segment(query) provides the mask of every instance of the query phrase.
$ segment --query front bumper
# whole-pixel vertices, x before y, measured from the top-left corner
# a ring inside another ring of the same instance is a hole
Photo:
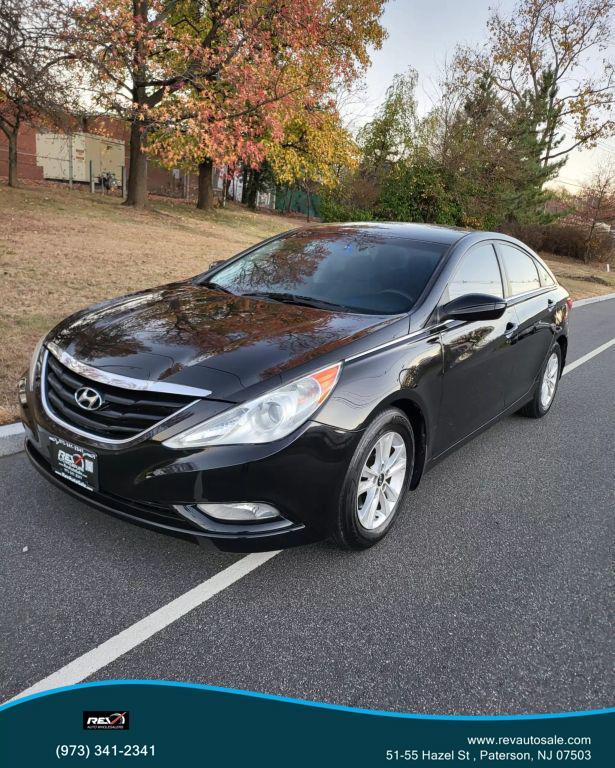
[[[41,474],[71,495],[95,508],[157,531],[214,545],[226,551],[264,551],[292,546],[326,538],[330,533],[346,471],[361,433],[341,430],[312,421],[284,441],[263,445],[223,446],[177,452],[164,446],[165,432],[126,447],[110,448],[79,436],[54,421],[45,411],[36,392],[30,389],[22,400],[22,418],[26,431],[26,451],[32,463]],[[98,458],[98,490],[88,491],[55,474],[50,464],[49,433],[94,451]],[[284,518],[250,523],[222,522],[198,513],[194,505],[207,502],[244,502],[265,502],[277,508]]]

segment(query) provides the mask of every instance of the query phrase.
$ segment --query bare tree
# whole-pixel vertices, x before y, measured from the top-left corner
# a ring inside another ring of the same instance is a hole
[[[7,138],[8,150],[9,186],[17,186],[17,143],[20,127],[24,121],[57,125],[63,125],[75,99],[72,82],[61,67],[71,56],[62,47],[62,29],[65,17],[62,12],[65,8],[63,0],[0,0],[0,128]]]
[[[587,229],[585,246],[587,262],[598,252],[606,251],[605,245],[609,244],[608,250],[612,251],[612,238],[609,228],[615,224],[615,163],[611,163],[597,170],[590,180],[584,185],[578,197],[577,216],[581,218]]]
[[[612,45],[614,0],[519,0],[510,17],[504,17],[499,10],[492,11],[488,24],[489,39],[484,49],[477,51],[467,48],[458,49],[455,63],[462,74],[481,77],[487,72],[502,96],[516,109],[524,111],[535,125],[537,145],[541,150],[541,160],[544,165],[566,157],[570,151],[581,146],[592,146],[597,140],[613,133],[615,125],[611,115],[615,97],[615,75],[613,61],[607,57]]]

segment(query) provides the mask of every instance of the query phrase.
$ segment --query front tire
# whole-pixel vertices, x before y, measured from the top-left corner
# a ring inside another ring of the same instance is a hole
[[[381,540],[389,531],[398,515],[408,490],[414,467],[415,445],[412,426],[406,415],[393,407],[377,415],[365,432],[350,463],[341,493],[334,534],[337,544],[345,549],[366,549]]]
[[[556,343],[547,358],[541,370],[540,377],[532,398],[520,411],[520,413],[531,418],[541,418],[548,413],[555,399],[561,373],[562,356],[560,345]]]

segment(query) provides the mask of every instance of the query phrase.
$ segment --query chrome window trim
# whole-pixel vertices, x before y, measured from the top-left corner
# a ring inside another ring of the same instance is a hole
[[[387,348],[402,344],[410,340],[435,333],[439,330],[443,330],[457,321],[448,320],[422,329],[417,330],[396,338],[380,345],[344,358],[344,362],[349,362],[358,359]]]
[[[84,363],[76,359],[53,342],[49,342],[46,346],[56,359],[72,371],[88,379],[123,389],[162,393],[182,395],[201,398],[210,396],[213,391],[183,385],[143,380],[107,372]]]
[[[137,442],[160,431],[160,427],[189,408],[196,404],[199,400],[193,400],[186,405],[145,430],[128,438],[120,439],[116,439],[108,438],[91,433],[65,421],[55,414],[48,403],[46,395],[46,384],[47,362],[50,350],[45,349],[42,364],[40,382],[40,397],[43,408],[47,416],[54,422],[62,427],[70,433],[84,437],[94,442],[102,444],[109,447],[124,447]]]
[[[516,301],[519,297],[528,298],[535,294],[538,295],[547,288],[552,288],[555,286],[547,286],[543,285],[538,268],[538,261],[536,255],[521,244],[514,242],[510,242],[507,240],[496,240],[495,243],[502,274],[505,278],[506,296],[507,299]],[[531,261],[536,271],[540,287],[516,294],[510,292],[510,279],[504,262],[504,258],[501,247],[504,245],[519,252]]]
[[[509,307],[526,300],[533,298],[552,291],[558,288],[558,283],[553,285],[545,286],[526,292],[520,294],[510,295],[506,300]]]
[[[456,277],[468,256],[476,249],[485,246],[490,247],[492,251],[497,265],[500,278],[501,290],[501,296],[496,296],[506,301],[506,296],[507,282],[494,241],[492,240],[481,240],[481,241],[471,244],[463,253],[455,266],[452,274],[447,281],[445,286],[441,293],[436,305],[439,310],[447,302],[443,302],[443,297]],[[465,294],[459,296],[468,295],[474,292],[467,290]]]

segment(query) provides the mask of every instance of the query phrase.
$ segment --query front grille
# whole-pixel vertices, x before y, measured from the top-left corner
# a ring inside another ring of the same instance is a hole
[[[67,423],[96,436],[116,440],[126,440],[154,426],[191,402],[192,398],[185,396],[120,388],[88,379],[68,369],[48,352],[45,374],[45,396],[49,407],[53,413]],[[103,404],[98,410],[84,410],[75,401],[75,394],[81,387],[92,387],[102,396]]]

